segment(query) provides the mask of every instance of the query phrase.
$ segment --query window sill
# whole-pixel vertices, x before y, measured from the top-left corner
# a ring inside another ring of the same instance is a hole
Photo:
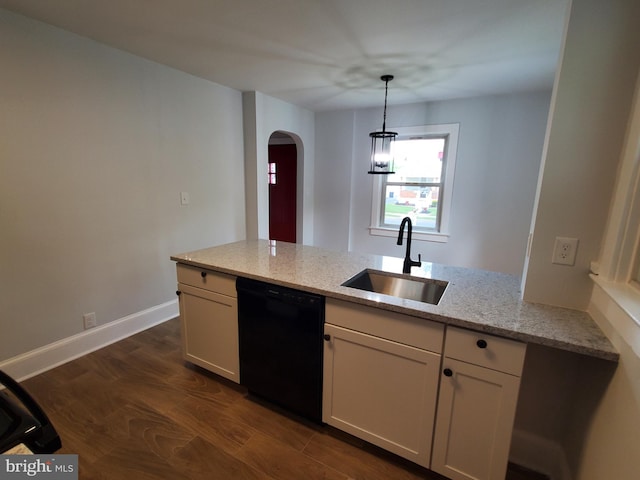
[[[607,295],[634,321],[636,325],[640,327],[640,292],[635,288],[628,284],[604,279],[596,275],[592,274],[590,276],[593,281],[604,290]]]
[[[625,342],[640,358],[640,292],[630,285],[601,278],[596,275],[590,274],[591,279],[600,289],[592,294],[591,303],[609,325],[613,332],[608,332],[608,329],[604,329],[605,333],[620,352],[620,346],[617,342]]]
[[[446,243],[449,239],[449,234],[438,232],[431,232],[433,233],[417,231],[414,229],[412,232],[412,239],[415,240],[427,241],[441,243]],[[398,233],[397,229],[384,228],[378,227],[369,227],[370,234],[376,236],[397,237]]]

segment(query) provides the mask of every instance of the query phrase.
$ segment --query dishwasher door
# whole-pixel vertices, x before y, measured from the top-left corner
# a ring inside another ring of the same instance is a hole
[[[324,300],[322,296],[244,278],[237,278],[240,369],[240,383],[248,388],[250,393],[263,398],[296,414],[318,423],[322,423],[322,372],[323,350]]]

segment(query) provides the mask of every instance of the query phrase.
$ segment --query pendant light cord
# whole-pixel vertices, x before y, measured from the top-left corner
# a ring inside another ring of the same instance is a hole
[[[382,131],[385,132],[386,130],[386,117],[387,103],[388,85],[389,79],[385,79],[385,99],[384,103],[383,120],[383,126]]]

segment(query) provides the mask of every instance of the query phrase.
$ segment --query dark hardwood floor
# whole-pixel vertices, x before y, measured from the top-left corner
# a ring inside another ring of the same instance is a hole
[[[41,404],[50,417],[64,442],[61,452],[79,454],[80,479],[225,479],[364,479],[368,480],[411,479],[437,480],[445,478],[328,427],[321,427],[298,420],[249,398],[243,388],[184,362],[181,356],[179,320],[175,319],[24,381],[23,385]],[[507,475],[507,480],[537,480],[542,478],[514,468]]]

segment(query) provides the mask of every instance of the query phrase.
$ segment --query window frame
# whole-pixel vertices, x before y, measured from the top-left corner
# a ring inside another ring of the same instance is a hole
[[[635,96],[623,147],[608,223],[603,240],[603,247],[598,261],[592,262],[591,267],[592,273],[590,277],[599,287],[633,319],[636,329],[640,328],[640,283],[637,278],[640,265],[640,76],[636,84]],[[615,324],[623,331],[629,331],[627,325]],[[640,339],[640,329],[635,331]]]
[[[443,168],[438,207],[439,225],[439,231],[422,229],[414,226],[412,233],[414,239],[444,243],[448,241],[450,235],[449,230],[455,171],[460,123],[451,123],[449,124],[437,124],[406,127],[395,127],[391,129],[399,134],[397,140],[428,138],[445,138],[445,148],[443,154]],[[386,179],[383,175],[375,175],[373,179],[371,219],[369,230],[371,235],[391,237],[397,235],[397,229],[384,224],[382,217],[384,210]]]

